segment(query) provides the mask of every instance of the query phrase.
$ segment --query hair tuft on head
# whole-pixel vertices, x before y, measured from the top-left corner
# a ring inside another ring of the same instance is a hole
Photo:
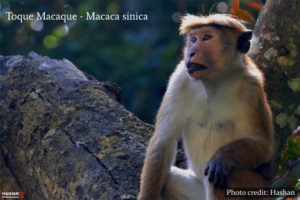
[[[229,16],[225,14],[215,14],[207,16],[202,16],[192,15],[188,14],[188,15],[183,16],[181,24],[179,30],[181,35],[183,35],[187,33],[191,28],[195,27],[199,27],[209,25],[217,25],[223,27],[228,28],[239,31],[243,31],[248,30],[241,22],[231,16]]]

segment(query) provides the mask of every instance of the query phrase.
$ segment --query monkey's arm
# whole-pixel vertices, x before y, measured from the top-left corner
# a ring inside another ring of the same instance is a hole
[[[154,136],[151,141],[147,150],[147,153],[142,173],[141,184],[140,189],[139,200],[156,200],[158,199],[162,189],[164,181],[169,170],[172,164],[174,155],[176,151],[176,141],[171,141],[162,143]]]
[[[219,149],[215,155],[207,164],[205,170],[205,175],[208,175],[209,182],[213,181],[216,187],[225,188],[227,185],[228,178],[232,169],[234,168],[238,168],[255,169],[260,165],[270,160],[272,155],[272,151],[270,145],[271,144],[266,144],[266,142],[250,138],[244,138],[235,141]]]
[[[165,179],[169,170],[175,159],[177,143],[183,127],[184,119],[182,108],[179,104],[180,100],[180,93],[182,96],[184,92],[182,86],[185,81],[185,73],[181,72],[185,69],[182,61],[177,67],[170,79],[169,84],[156,118],[155,128],[155,132],[151,139],[147,149],[147,151],[141,178],[140,191],[138,199],[141,200],[157,200],[161,193]]]
[[[180,128],[177,124],[172,123],[172,119],[165,119],[170,117],[168,116],[163,116],[164,119],[157,125],[156,130],[148,146],[144,166],[142,172],[140,189],[139,200],[157,200],[160,194],[167,174],[170,168],[174,161],[175,157],[178,138],[179,138]]]
[[[262,164],[267,162],[271,160],[273,153],[273,132],[271,112],[264,93],[262,88],[258,87],[256,91],[254,91],[252,86],[252,90],[249,90],[250,94],[247,98],[248,98],[248,107],[252,112],[246,113],[249,115],[249,119],[250,127],[252,127],[252,130],[245,130],[249,136],[232,142],[224,146],[219,149],[208,163],[205,169],[205,175],[208,175],[210,182],[214,181],[215,186],[218,187],[223,188],[227,186],[227,181],[230,174],[230,171],[234,168],[255,169]],[[252,95],[251,92],[256,92],[257,95]]]

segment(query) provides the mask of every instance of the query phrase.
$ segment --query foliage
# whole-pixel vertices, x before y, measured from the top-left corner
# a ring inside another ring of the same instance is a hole
[[[247,10],[246,9],[242,9],[240,8],[240,4],[239,0],[233,0],[233,8],[230,9],[230,12],[238,18],[245,21],[246,22],[248,22],[252,24],[255,24],[256,22],[254,18],[251,13]],[[260,11],[262,9],[263,5],[263,4],[261,0],[258,2],[247,2],[247,5],[253,9],[253,10]]]
[[[185,1],[181,0],[177,1],[168,0],[164,1],[98,0],[81,1],[69,0],[63,1],[59,0],[51,1],[24,0],[20,1],[14,0],[2,0],[0,6],[1,15],[0,22],[0,54],[9,55],[19,54],[26,55],[31,51],[54,58],[67,58],[82,70],[94,76],[101,81],[113,81],[118,83],[123,90],[123,104],[131,111],[138,115],[142,120],[152,123],[166,87],[168,77],[181,58],[182,38],[178,35],[179,17],[187,12],[197,14],[209,14],[209,12],[216,12],[216,6],[219,0],[211,1],[207,0],[197,1],[191,0]],[[83,15],[87,12],[120,14],[133,13],[148,14],[148,21],[92,21],[78,20],[74,22],[63,23],[58,21],[44,21],[42,25],[38,24],[34,25],[29,22],[8,21],[4,12],[10,10],[17,14],[21,14],[37,12],[79,14]]]
[[[298,195],[300,195],[300,181],[299,177],[300,165],[300,126],[299,126],[288,139],[288,142],[285,151],[282,153],[278,171],[277,173],[278,177],[277,178],[274,182],[274,186],[279,188],[282,187],[289,188],[294,188],[298,191]]]
[[[181,50],[183,43],[183,38],[178,35],[179,17],[185,13],[202,14],[207,14],[215,12],[228,12],[228,1],[214,0],[203,0],[195,2],[194,0],[163,1],[101,0],[78,1],[70,0],[63,1],[59,0],[46,1],[28,0],[2,0],[0,4],[0,54],[9,55],[19,54],[26,55],[31,51],[54,58],[67,58],[82,70],[94,76],[101,81],[113,81],[118,83],[123,90],[123,104],[143,120],[152,124],[166,86],[168,77],[182,56]],[[5,11],[12,11],[17,14],[22,14],[40,12],[74,14],[83,15],[87,12],[105,13],[112,14],[140,13],[148,15],[148,21],[92,21],[80,20],[63,23],[59,21],[44,21],[40,23],[32,23],[28,21],[21,23],[17,21],[8,21]],[[249,1],[241,0],[241,7],[245,5]],[[257,17],[257,12],[252,15]]]

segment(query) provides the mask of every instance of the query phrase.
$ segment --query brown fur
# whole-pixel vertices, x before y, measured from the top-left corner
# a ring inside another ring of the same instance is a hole
[[[244,27],[241,23],[237,23],[237,20],[229,16],[221,14],[214,14],[216,15],[204,16],[187,15],[183,17],[181,26],[180,27],[180,34],[184,35],[184,34],[188,33],[191,28],[202,26],[213,25],[211,24],[219,25],[223,27],[227,27],[239,31],[247,30],[245,26]]]
[[[230,171],[228,187],[250,187],[257,188],[270,186],[265,176],[260,174],[261,169],[267,172],[271,165],[267,165],[273,157],[273,130],[271,113],[263,87],[263,76],[253,61],[246,55],[236,50],[238,38],[247,28],[236,20],[228,16],[216,14],[205,17],[189,15],[184,17],[180,28],[180,33],[186,36],[186,46],[184,50],[184,59],[178,65],[171,77],[161,105],[156,118],[155,132],[149,144],[141,177],[139,200],[176,199],[224,199],[224,190],[213,186],[215,179],[206,185],[207,179],[204,175],[204,166],[210,166],[208,173],[213,165]],[[177,141],[182,136],[191,170],[187,171],[174,168],[170,169],[175,157]],[[206,68],[189,73],[187,67],[189,62],[205,66]],[[221,176],[226,177],[225,172]]]
[[[251,170],[243,169],[235,169],[232,173],[230,177],[228,188],[244,189],[247,190],[252,189],[254,190],[258,188],[266,188],[270,186],[270,182],[265,179],[264,177],[257,173]],[[266,200],[270,198],[264,197],[257,197],[257,196],[250,198],[252,197],[246,197],[248,198],[242,197],[226,197],[225,195],[225,191],[217,188],[213,188],[214,191],[218,200],[246,200],[244,199],[251,200]]]

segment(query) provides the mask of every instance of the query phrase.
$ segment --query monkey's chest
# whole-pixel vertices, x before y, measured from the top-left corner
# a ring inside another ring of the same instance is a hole
[[[233,104],[224,104],[224,106],[212,109],[207,108],[203,108],[199,115],[193,116],[187,120],[183,134],[183,138],[185,149],[187,155],[190,168],[192,168],[198,176],[203,177],[204,169],[207,163],[212,157],[219,148],[237,139],[242,137],[240,130],[242,122],[241,121],[243,117],[240,110],[238,105],[234,106]]]

